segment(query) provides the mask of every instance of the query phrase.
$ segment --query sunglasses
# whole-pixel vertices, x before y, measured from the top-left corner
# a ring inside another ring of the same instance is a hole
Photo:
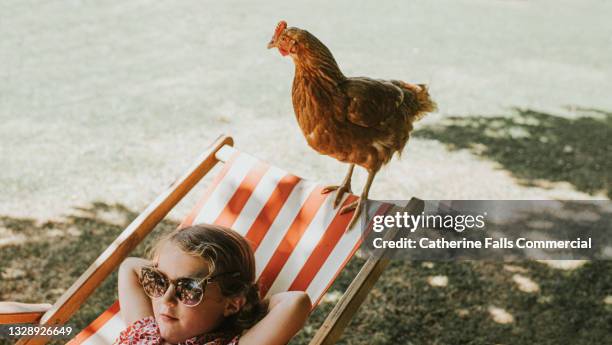
[[[172,283],[175,288],[175,296],[184,305],[191,307],[198,305],[202,300],[208,283],[221,276],[228,275],[232,277],[237,277],[241,274],[238,272],[226,272],[200,279],[190,278],[185,277],[174,280],[169,279],[166,275],[155,268],[150,266],[143,266],[140,271],[139,281],[145,293],[152,298],[158,298],[163,296]]]

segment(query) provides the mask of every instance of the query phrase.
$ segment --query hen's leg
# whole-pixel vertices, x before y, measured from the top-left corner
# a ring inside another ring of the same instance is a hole
[[[347,228],[348,232],[356,222],[360,215],[363,206],[362,204],[366,202],[369,192],[370,187],[373,181],[377,171],[368,169],[368,177],[365,185],[361,195],[359,199],[345,206],[341,209],[340,214],[343,214],[350,211],[355,210],[352,218]]]
[[[334,208],[337,208],[341,201],[344,193],[351,193],[351,179],[354,167],[354,164],[350,164],[348,172],[341,185],[339,186],[333,185],[325,187],[322,192],[324,194],[337,190],[336,196],[334,200]]]

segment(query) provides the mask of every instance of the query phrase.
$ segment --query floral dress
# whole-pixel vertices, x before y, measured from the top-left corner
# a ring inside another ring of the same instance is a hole
[[[164,341],[161,337],[158,325],[155,320],[154,316],[149,316],[134,322],[121,332],[119,336],[112,345],[160,345],[164,343]],[[238,345],[238,336],[231,339],[226,338],[220,333],[215,333],[211,334],[204,334],[186,340],[177,345]]]

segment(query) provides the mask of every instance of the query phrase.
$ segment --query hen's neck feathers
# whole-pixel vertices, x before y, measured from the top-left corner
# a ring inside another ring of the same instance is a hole
[[[326,119],[332,118],[336,107],[340,104],[337,100],[339,92],[339,86],[345,78],[328,48],[316,38],[305,31],[305,36],[300,39],[301,50],[294,59],[295,67],[295,73],[292,90],[292,100],[296,117],[302,131],[311,145],[316,145],[312,136],[313,131]]]
[[[315,79],[330,86],[335,86],[346,78],[341,71],[336,62],[332,54],[328,48],[314,36],[305,31],[304,39],[301,43],[304,45],[303,50],[295,60],[295,78]]]

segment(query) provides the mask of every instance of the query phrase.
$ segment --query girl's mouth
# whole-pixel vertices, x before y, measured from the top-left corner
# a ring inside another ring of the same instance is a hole
[[[178,321],[178,319],[167,315],[165,314],[161,314],[161,319],[166,322],[171,322]]]

